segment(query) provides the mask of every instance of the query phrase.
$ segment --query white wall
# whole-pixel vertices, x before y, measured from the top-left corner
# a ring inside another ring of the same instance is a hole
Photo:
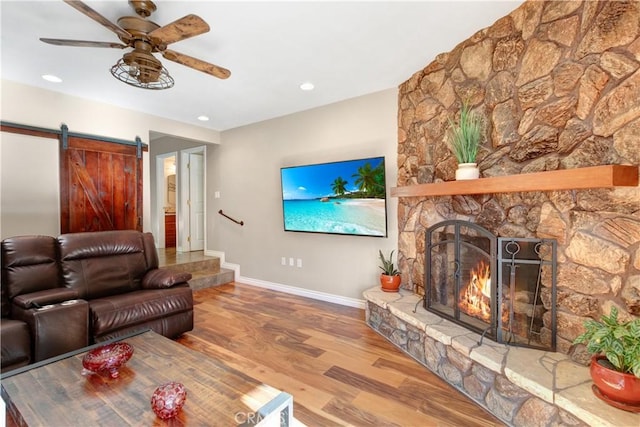
[[[68,125],[69,131],[103,136],[134,141],[138,135],[144,143],[149,144],[149,133],[154,132],[170,135],[178,135],[184,138],[211,143],[219,143],[220,137],[219,132],[188,124],[125,109],[106,104],[66,95],[56,92],[28,86],[2,79],[0,90],[0,118],[4,121],[33,126],[54,129],[59,129],[62,123]],[[143,153],[143,230],[151,231],[150,200],[150,166],[148,153]],[[28,156],[24,155],[5,161],[18,162],[28,174],[38,175],[35,165]],[[36,183],[31,181],[20,182],[21,190],[24,194],[37,193]],[[57,166],[57,158],[47,158],[42,153],[38,161],[46,162],[47,167]],[[14,230],[2,229],[3,236],[14,235]],[[3,142],[8,133],[1,133],[0,137]],[[24,226],[29,227],[29,221]]]
[[[208,151],[209,178],[208,193],[208,248],[226,253],[226,262],[240,265],[241,277],[270,283],[302,288],[312,291],[361,300],[363,290],[379,284],[378,249],[386,252],[397,247],[397,199],[390,198],[387,189],[388,237],[384,238],[285,232],[283,228],[280,167],[385,155],[387,188],[395,186],[397,174],[397,91],[393,89],[299,113],[223,132],[221,145]],[[302,268],[281,265],[282,256],[302,259]],[[244,221],[242,228],[217,214],[220,209],[232,216]],[[219,200],[213,197],[215,191],[221,192]]]
[[[57,141],[50,139],[24,135],[3,133],[0,149],[0,239],[12,236],[32,234],[57,235],[60,229],[59,172],[58,162],[59,152]]]

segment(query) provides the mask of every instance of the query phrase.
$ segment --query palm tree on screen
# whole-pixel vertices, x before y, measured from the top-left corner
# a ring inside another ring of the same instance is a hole
[[[372,168],[370,163],[365,163],[363,166],[359,167],[357,173],[352,176],[356,178],[355,183],[359,190],[363,192],[365,196],[369,197],[384,198],[385,196],[385,187],[384,166],[383,162],[375,168]]]
[[[362,191],[366,195],[370,195],[375,192],[374,189],[376,186],[376,170],[371,168],[371,164],[367,162],[363,166],[359,167],[357,173],[352,176],[356,179],[355,184],[361,192]]]
[[[349,183],[342,178],[343,177],[338,177],[333,181],[332,186],[332,190],[334,194],[339,196],[344,194],[346,191],[346,185]]]

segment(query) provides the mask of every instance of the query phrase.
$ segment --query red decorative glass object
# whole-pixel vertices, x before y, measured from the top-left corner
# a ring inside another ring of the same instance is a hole
[[[154,412],[159,418],[164,419],[172,418],[176,416],[183,406],[186,400],[186,390],[183,384],[175,382],[168,382],[157,387],[154,392],[151,399],[151,405]]]
[[[123,342],[117,342],[99,347],[88,352],[83,358],[82,364],[86,371],[85,373],[106,373],[112,378],[117,378],[119,375],[118,369],[128,361],[132,357],[134,349],[130,344]]]

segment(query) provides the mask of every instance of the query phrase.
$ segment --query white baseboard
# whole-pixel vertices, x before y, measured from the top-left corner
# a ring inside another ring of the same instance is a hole
[[[263,288],[314,299],[318,300],[361,309],[365,309],[365,301],[363,300],[336,295],[307,289],[298,287],[290,286],[242,276],[237,276],[236,280],[237,282]]]
[[[300,296],[322,301],[361,309],[365,309],[365,301],[363,300],[326,293],[293,286],[276,283],[263,280],[246,277],[240,274],[240,265],[226,262],[224,252],[214,251],[206,251],[204,255],[211,256],[215,256],[220,258],[221,267],[234,270],[235,274],[235,282],[277,291]]]
[[[203,255],[207,256],[218,257],[220,260],[221,267],[225,262],[225,252],[210,250],[205,250]]]

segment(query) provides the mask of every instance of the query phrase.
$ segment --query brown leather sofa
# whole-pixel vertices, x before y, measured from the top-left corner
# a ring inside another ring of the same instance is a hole
[[[4,372],[98,342],[140,330],[150,329],[172,339],[193,328],[193,293],[187,282],[192,274],[158,268],[158,259],[152,234],[130,230],[63,234],[57,238],[46,236],[23,236],[7,238],[0,245],[2,277],[0,344],[2,352],[1,369]]]

